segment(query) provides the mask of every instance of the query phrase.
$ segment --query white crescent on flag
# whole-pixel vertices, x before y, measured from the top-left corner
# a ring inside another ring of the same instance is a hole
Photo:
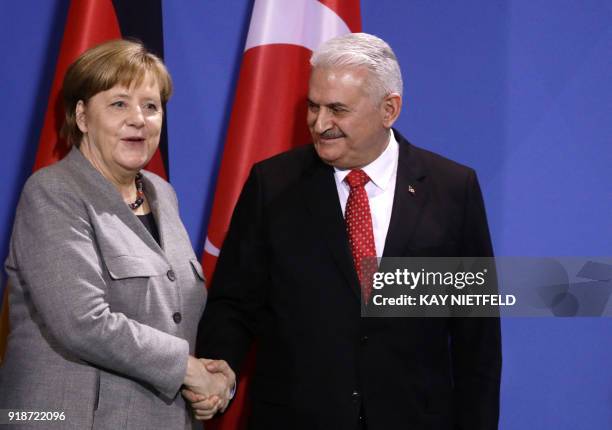
[[[351,32],[346,24],[333,10],[316,0],[257,0],[254,5],[251,18],[250,27],[244,51],[257,46],[273,44],[289,44],[302,46],[312,51],[316,50],[322,43],[331,38]]]
[[[216,257],[218,257],[220,253],[220,249],[217,247],[210,241],[208,236],[207,235],[204,247],[204,251],[207,253]]]

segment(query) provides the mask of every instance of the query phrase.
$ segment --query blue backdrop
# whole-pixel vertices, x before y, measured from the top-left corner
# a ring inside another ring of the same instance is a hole
[[[405,79],[405,105],[397,126],[414,143],[476,168],[481,180],[497,255],[612,255],[612,3],[608,0],[504,0],[426,1],[362,0],[363,29],[388,40],[398,55]],[[168,107],[171,181],[178,193],[183,218],[197,253],[202,252],[208,216],[252,5],[246,0],[201,1],[164,1],[165,59],[174,78],[176,92]],[[515,319],[503,321],[504,356],[501,429],[612,429],[612,319]],[[0,68],[2,149],[0,190],[6,201],[0,208],[0,258],[5,258],[15,204],[21,188],[32,167],[64,25],[68,0],[25,0],[21,2],[4,1],[0,6],[0,55],[5,64]]]

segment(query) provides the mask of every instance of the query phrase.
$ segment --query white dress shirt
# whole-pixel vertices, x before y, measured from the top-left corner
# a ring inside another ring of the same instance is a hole
[[[397,173],[399,149],[399,145],[391,129],[388,145],[380,156],[362,169],[371,179],[365,186],[372,217],[375,246],[377,256],[382,257],[391,217]],[[350,191],[349,185],[343,181],[350,172],[350,169],[342,170],[334,167],[334,176],[343,215],[345,214],[346,205]]]

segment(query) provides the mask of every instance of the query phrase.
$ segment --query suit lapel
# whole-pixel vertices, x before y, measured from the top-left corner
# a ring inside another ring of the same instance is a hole
[[[160,204],[159,195],[158,197],[157,191],[152,182],[145,176],[143,176],[144,188],[147,200],[152,213],[155,219],[158,231],[160,242],[158,246],[165,251],[168,245],[168,241],[170,232],[168,232],[168,226],[170,225],[167,221],[167,215]],[[147,235],[152,239],[151,235],[147,231]],[[153,239],[153,243],[157,244]]]
[[[391,219],[383,253],[384,257],[404,256],[428,198],[429,192],[426,176],[426,167],[410,143],[394,130],[399,146],[398,168]],[[348,242],[345,224],[340,205],[333,173],[333,168],[324,164],[317,159],[311,172],[304,182],[304,191],[305,200],[316,225],[320,228],[335,261],[357,299],[361,301],[361,293]]]
[[[314,224],[321,230],[321,234],[328,246],[335,261],[354,294],[356,299],[360,301],[360,291],[357,277],[348,243],[345,224],[340,205],[333,173],[333,168],[317,160],[314,165],[310,176],[307,176],[304,185],[305,202],[313,218]]]
[[[87,189],[87,193],[91,198],[92,205],[99,209],[100,214],[107,213],[112,214],[113,217],[108,217],[109,220],[115,217],[115,222],[105,224],[105,229],[117,228],[118,238],[122,239],[121,231],[125,231],[125,226],[141,240],[137,241],[129,241],[129,245],[137,255],[143,255],[151,251],[160,256],[165,260],[165,256],[162,250],[143,224],[123,201],[119,193],[110,182],[105,179],[90,163],[77,148],[73,148],[66,158],[76,176],[81,178],[80,183]],[[145,181],[145,192],[154,213],[160,232],[160,239],[162,235],[163,218],[159,218],[159,210],[154,188],[149,181]],[[124,236],[122,240],[128,240]]]
[[[422,161],[410,143],[394,130],[395,135],[399,143],[399,153],[397,177],[392,212],[383,254],[384,257],[398,257],[405,256],[407,247],[418,223],[429,194],[428,184],[425,180],[425,167]]]

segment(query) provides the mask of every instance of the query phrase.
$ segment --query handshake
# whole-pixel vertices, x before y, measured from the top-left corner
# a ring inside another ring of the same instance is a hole
[[[227,363],[223,360],[197,359],[189,355],[186,374],[183,383],[184,387],[181,392],[184,398],[190,403],[194,413],[195,418],[199,420],[206,420],[211,418],[219,411],[223,412],[227,407],[229,402],[234,394],[236,381],[234,373]]]

